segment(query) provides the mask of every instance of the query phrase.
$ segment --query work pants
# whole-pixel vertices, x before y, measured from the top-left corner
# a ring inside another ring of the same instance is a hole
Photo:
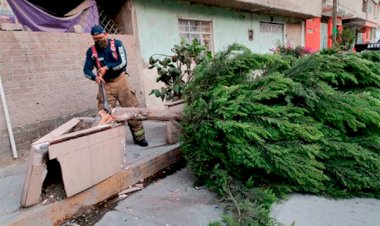
[[[110,105],[111,109],[116,107],[117,101],[121,107],[138,107],[138,102],[134,92],[129,89],[128,82],[126,75],[123,73],[111,81],[107,81],[104,85],[106,97]],[[133,139],[135,141],[140,141],[145,139],[145,133],[143,125],[140,120],[129,120],[128,123],[130,129],[132,133]],[[98,104],[98,110],[103,109],[103,101],[102,96],[99,92],[97,96]]]

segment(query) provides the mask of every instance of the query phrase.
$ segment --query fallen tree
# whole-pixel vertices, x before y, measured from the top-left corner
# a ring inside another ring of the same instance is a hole
[[[225,51],[218,53],[211,61],[202,63],[196,70],[193,82],[186,91],[187,109],[182,120],[183,136],[182,149],[199,183],[205,183],[220,194],[226,201],[227,215],[225,219],[228,225],[272,225],[276,223],[268,217],[269,210],[277,195],[293,192],[320,194],[336,197],[350,197],[355,196],[380,197],[380,108],[380,53],[325,55],[317,54],[305,57],[297,61],[288,57],[254,54],[243,46],[232,45]],[[251,77],[255,71],[262,71],[261,77]]]

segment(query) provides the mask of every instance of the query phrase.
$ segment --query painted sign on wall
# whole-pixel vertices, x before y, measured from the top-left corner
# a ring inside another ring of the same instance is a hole
[[[0,0],[0,23],[16,23],[17,21],[15,16],[7,1],[8,0]]]

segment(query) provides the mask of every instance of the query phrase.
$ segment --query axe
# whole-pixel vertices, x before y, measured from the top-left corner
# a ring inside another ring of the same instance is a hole
[[[106,96],[104,87],[104,83],[101,81],[99,84],[99,94],[100,92],[102,99],[103,97],[103,109],[109,114],[111,114],[111,109],[110,109],[108,101]]]

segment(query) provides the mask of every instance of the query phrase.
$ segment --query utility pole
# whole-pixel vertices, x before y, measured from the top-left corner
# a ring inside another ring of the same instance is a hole
[[[333,45],[336,43],[338,30],[337,29],[337,14],[338,4],[338,0],[333,0],[333,25],[332,32],[333,36],[332,37],[332,41]]]

